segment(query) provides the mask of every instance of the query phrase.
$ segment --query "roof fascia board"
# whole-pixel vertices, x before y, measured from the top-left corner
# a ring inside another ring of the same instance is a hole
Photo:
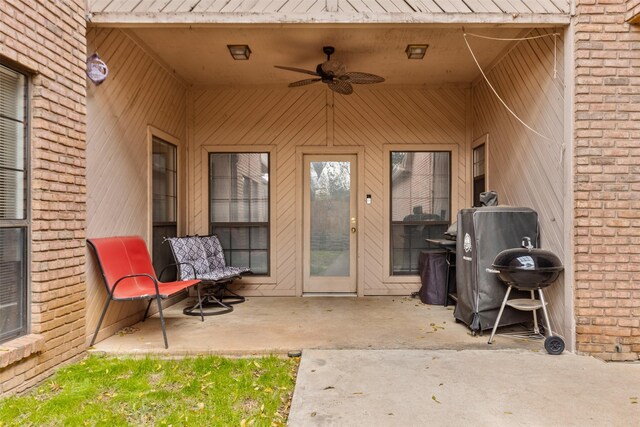
[[[87,21],[94,26],[129,26],[134,27],[147,26],[220,25],[314,25],[323,24],[333,26],[339,25],[372,24],[406,24],[465,25],[554,26],[570,25],[570,14],[535,14],[471,13],[405,13],[377,14],[359,13],[355,14],[341,13],[326,13],[309,18],[309,16],[297,14],[265,13],[161,13],[147,12],[143,13],[117,12],[87,13]]]

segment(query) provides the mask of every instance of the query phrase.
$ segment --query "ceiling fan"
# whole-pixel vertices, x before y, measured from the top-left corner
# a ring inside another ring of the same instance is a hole
[[[334,47],[330,46],[324,46],[323,51],[327,56],[327,60],[317,65],[316,70],[312,71],[299,68],[275,65],[275,67],[281,69],[308,74],[317,77],[297,81],[290,83],[287,87],[297,87],[306,85],[320,81],[328,85],[331,90],[344,95],[350,95],[353,91],[352,84],[368,84],[384,82],[384,78],[373,74],[358,72],[347,72],[344,64],[336,60],[332,60],[331,56],[335,51]]]

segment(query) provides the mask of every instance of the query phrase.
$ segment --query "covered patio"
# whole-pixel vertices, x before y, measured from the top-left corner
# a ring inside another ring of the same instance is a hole
[[[112,355],[134,355],[153,354],[175,356],[210,354],[230,355],[234,356],[280,354],[307,349],[338,350],[342,349],[379,350],[401,349],[456,350],[527,349],[544,352],[541,341],[531,341],[499,335],[493,344],[487,345],[488,334],[473,336],[465,325],[455,322],[451,306],[447,307],[426,305],[411,297],[385,297],[342,298],[330,297],[297,298],[293,297],[269,297],[249,298],[245,303],[237,305],[232,313],[219,316],[205,317],[204,323],[197,317],[183,316],[182,309],[191,302],[187,299],[164,310],[170,349],[164,349],[158,315],[127,328],[96,344],[92,352],[102,352]]]
[[[234,290],[251,298],[230,314],[200,322],[182,315],[183,301],[167,309],[170,350],[179,353],[222,353],[283,352],[305,348],[442,348],[486,346],[486,340],[468,336],[466,326],[454,323],[450,310],[424,306],[406,297],[419,289],[418,256],[427,248],[425,237],[439,237],[461,209],[473,206],[480,190],[496,190],[502,205],[531,207],[539,213],[542,246],[558,254],[568,268],[548,296],[553,328],[567,337],[569,350],[574,344],[571,237],[570,129],[568,125],[566,32],[570,10],[550,2],[538,2],[535,8],[505,12],[493,3],[457,11],[398,11],[390,0],[388,10],[349,11],[350,2],[236,2],[217,11],[217,2],[193,2],[193,9],[182,10],[188,2],[89,2],[88,53],[98,52],[109,68],[109,77],[99,86],[88,86],[87,237],[142,235],[161,269],[172,258],[160,257],[163,236],[219,234],[231,264],[248,265],[257,273],[234,283]],[[111,306],[96,340],[98,350],[131,352],[160,351],[158,322],[139,323],[145,304],[132,302]],[[316,77],[274,66],[312,71],[326,60],[324,46],[335,46],[333,57],[349,70],[383,76],[383,84],[353,84],[353,93],[344,96]],[[311,204],[315,163],[349,163],[348,202]],[[91,339],[106,297],[93,255],[87,252],[87,344]],[[348,224],[338,238],[325,232],[331,222]],[[408,45],[424,46],[424,60],[410,59]],[[230,46],[246,46],[245,60],[234,60]],[[311,211],[329,213],[315,232]],[[316,81],[296,87],[286,86],[309,76]],[[136,332],[120,336],[115,333],[133,324]],[[336,204],[348,207],[338,219]],[[318,249],[316,237],[330,246]]]

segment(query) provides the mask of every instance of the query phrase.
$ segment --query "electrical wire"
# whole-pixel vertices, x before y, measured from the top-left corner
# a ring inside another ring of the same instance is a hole
[[[500,96],[485,74],[476,57],[467,39],[467,33],[463,30],[463,34],[464,40],[469,51],[472,57],[485,81],[494,94],[511,115],[517,120],[526,128],[537,135],[547,140],[552,140],[550,138],[537,131],[530,126],[521,119],[506,103]],[[473,35],[477,37],[488,38],[488,37],[483,36]],[[542,36],[537,36],[534,38],[539,38]],[[519,38],[514,40],[520,40]]]

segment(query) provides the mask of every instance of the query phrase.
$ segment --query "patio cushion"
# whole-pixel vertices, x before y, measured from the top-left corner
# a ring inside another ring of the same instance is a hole
[[[208,263],[214,273],[219,274],[229,275],[232,276],[251,271],[249,267],[227,267],[222,247],[218,238],[214,235],[202,236],[200,239],[204,248]],[[219,270],[225,269],[219,273]]]
[[[179,280],[192,280],[201,275],[211,271],[212,269],[205,255],[205,250],[199,237],[173,237],[167,239],[170,245],[177,263],[179,263],[178,268]]]
[[[249,269],[245,267],[240,268],[236,267],[222,267],[209,272],[198,275],[198,279],[204,281],[219,281],[223,279],[230,279],[237,278],[244,272],[249,271]]]
[[[226,263],[221,245],[216,235],[211,235],[207,236],[200,237],[200,239],[204,248],[207,260],[208,260],[209,264],[212,269],[224,268],[226,265]]]

